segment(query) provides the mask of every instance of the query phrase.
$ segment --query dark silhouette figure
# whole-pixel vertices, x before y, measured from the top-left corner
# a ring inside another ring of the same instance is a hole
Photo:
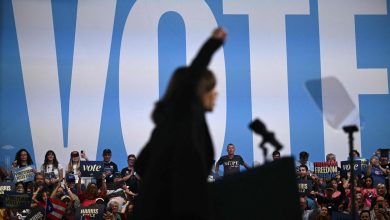
[[[180,67],[174,72],[164,96],[156,105],[152,115],[155,127],[148,142],[140,154],[134,168],[141,178],[140,190],[135,202],[135,219],[209,219],[211,214],[207,189],[207,178],[212,168],[214,156],[212,143],[205,117],[206,111],[212,111],[215,103],[216,93],[215,89],[216,81],[214,74],[207,67],[214,53],[224,42],[226,35],[223,29],[217,28],[202,47],[189,67]]]

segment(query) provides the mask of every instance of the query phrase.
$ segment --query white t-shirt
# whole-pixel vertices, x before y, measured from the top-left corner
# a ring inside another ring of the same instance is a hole
[[[54,173],[56,179],[59,179],[60,175],[60,173],[63,169],[62,165],[60,164],[58,164],[58,168],[54,168],[53,165],[54,164],[50,164],[46,165],[46,169],[43,164],[41,167],[41,172],[46,173],[44,174],[48,174],[52,172]]]

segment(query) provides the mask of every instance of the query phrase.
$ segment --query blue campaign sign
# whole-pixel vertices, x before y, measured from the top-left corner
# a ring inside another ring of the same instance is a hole
[[[310,152],[310,161],[322,161],[326,153],[335,153],[340,162],[348,157],[347,135],[340,129],[347,124],[356,124],[361,131],[354,134],[354,147],[366,158],[378,148],[390,147],[390,102],[388,69],[390,65],[390,31],[389,0],[361,1],[315,0],[267,1],[183,1],[175,0],[163,1],[109,0],[83,1],[46,1],[36,0],[22,1],[2,0],[0,4],[0,37],[1,41],[0,52],[0,137],[1,161],[10,160],[21,147],[27,148],[37,166],[43,163],[45,152],[49,149],[54,150],[60,163],[68,164],[70,151],[84,150],[91,161],[101,159],[103,149],[110,147],[113,153],[111,159],[121,167],[127,167],[126,155],[138,154],[147,141],[153,128],[150,116],[156,101],[163,95],[172,72],[178,67],[190,63],[200,46],[217,26],[226,27],[228,38],[223,48],[216,53],[209,68],[214,72],[217,78],[218,99],[215,110],[207,116],[217,158],[224,154],[226,145],[233,142],[244,161],[256,163],[264,161],[258,142],[247,126],[255,118],[260,117],[283,145],[282,155],[295,155],[304,150]]]
[[[80,164],[80,168],[81,176],[84,177],[94,177],[96,178],[101,177],[102,174],[104,170],[103,167],[103,162],[101,161],[81,161]]]
[[[14,182],[21,182],[19,181],[25,182],[29,182],[34,180],[35,173],[34,172],[34,167],[32,166],[25,166],[27,167],[22,167],[13,169],[12,172],[14,176]]]

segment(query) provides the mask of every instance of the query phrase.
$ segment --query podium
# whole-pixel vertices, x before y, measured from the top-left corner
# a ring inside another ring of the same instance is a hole
[[[302,218],[301,210],[299,204],[299,197],[296,180],[295,165],[293,157],[287,157],[279,160],[267,163],[259,167],[232,175],[223,178],[214,182],[209,185],[210,194],[212,198],[212,204],[215,214],[215,219],[222,220],[258,220],[262,219],[279,220],[293,220]]]

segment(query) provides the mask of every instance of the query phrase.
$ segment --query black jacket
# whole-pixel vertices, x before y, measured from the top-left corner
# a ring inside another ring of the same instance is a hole
[[[180,84],[169,98],[164,98],[156,104],[153,116],[155,127],[148,142],[139,155],[134,169],[141,177],[140,190],[135,202],[135,214],[138,219],[161,219],[166,217],[170,219],[208,219],[210,215],[209,200],[207,190],[207,178],[212,168],[214,155],[212,142],[205,118],[205,112],[196,93],[197,85],[205,72],[214,52],[222,45],[222,41],[210,38],[203,46],[190,66],[179,68],[180,74]]]

